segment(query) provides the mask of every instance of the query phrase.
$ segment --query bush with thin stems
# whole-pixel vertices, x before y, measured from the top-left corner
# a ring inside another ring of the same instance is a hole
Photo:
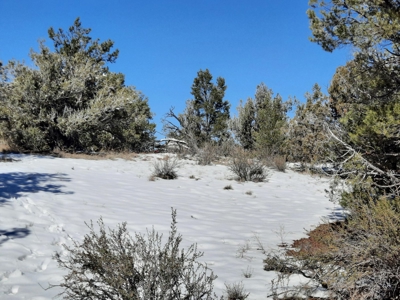
[[[134,300],[172,300],[187,299],[191,300],[204,299],[209,300],[217,298],[213,290],[213,281],[217,278],[206,264],[197,261],[204,254],[198,251],[195,243],[185,250],[180,248],[182,237],[177,231],[176,210],[172,209],[171,231],[164,245],[162,235],[152,229],[145,234],[135,233],[133,237],[128,232],[126,223],[119,225],[117,229],[109,229],[107,234],[102,218],[98,221],[99,233],[95,231],[93,224],[87,225],[90,231],[84,238],[82,244],[73,240],[73,247],[64,246],[68,253],[66,256],[56,253],[55,258],[60,267],[68,271],[60,285],[50,285],[49,288],[61,287],[64,291],[58,295],[66,299],[88,299],[107,300],[111,299]]]
[[[249,181],[260,182],[264,181],[267,177],[268,173],[265,167],[261,161],[257,159],[251,157],[246,151],[242,150],[237,150],[232,156],[228,166],[229,170],[233,172],[237,177],[238,181]]]
[[[179,167],[179,161],[177,157],[172,158],[168,156],[161,160],[153,163],[153,171],[152,176],[157,177],[168,180],[175,179],[179,176],[177,174],[177,170]]]

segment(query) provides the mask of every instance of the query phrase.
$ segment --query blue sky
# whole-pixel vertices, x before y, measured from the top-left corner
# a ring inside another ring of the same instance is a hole
[[[170,107],[174,106],[177,113],[183,111],[187,99],[191,99],[191,85],[199,70],[208,68],[215,79],[219,76],[224,77],[228,86],[225,98],[231,102],[231,115],[235,114],[240,100],[254,96],[256,86],[262,82],[285,99],[289,96],[295,96],[300,100],[304,100],[304,94],[311,89],[314,83],[319,83],[325,91],[337,67],[351,59],[350,49],[345,49],[332,53],[324,52],[321,47],[307,40],[311,34],[306,13],[308,0],[288,0],[284,1],[268,0],[128,0],[105,1],[101,0],[16,0],[12,1],[0,0],[0,60],[4,63],[11,59],[23,60],[31,65],[28,55],[30,49],[38,50],[38,39],[48,39],[47,32],[49,27],[66,29],[80,16],[83,28],[92,28],[91,36],[101,40],[112,39],[121,53],[116,63],[110,66],[111,71],[124,73],[126,77],[126,84],[134,86],[148,97],[151,109],[155,114],[154,120],[157,125],[158,137],[163,137],[161,120]]]

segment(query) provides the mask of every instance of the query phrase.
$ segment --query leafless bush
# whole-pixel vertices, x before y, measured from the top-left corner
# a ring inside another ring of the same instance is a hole
[[[116,230],[109,229],[107,234],[102,218],[98,222],[100,232],[96,233],[93,224],[87,225],[91,232],[84,237],[82,244],[74,241],[74,247],[64,246],[68,253],[66,257],[56,254],[55,258],[61,268],[69,270],[62,283],[58,285],[52,285],[48,288],[59,286],[65,290],[59,295],[67,299],[94,299],[103,300],[107,299],[164,300],[189,299],[218,299],[213,292],[213,281],[217,278],[207,266],[197,261],[203,255],[194,244],[185,250],[179,248],[183,237],[177,233],[176,211],[172,210],[171,230],[165,244],[162,243],[162,236],[153,229],[149,231],[144,235],[137,233],[133,237],[127,232],[126,223],[122,223]]]
[[[237,150],[232,156],[232,158],[228,166],[231,171],[236,175],[238,180],[243,181],[249,181],[260,182],[265,180],[268,174],[266,169],[261,161],[257,159],[249,157],[251,156],[243,150]]]
[[[213,145],[209,143],[206,143],[203,148],[199,149],[196,155],[198,165],[209,165],[214,161],[217,159],[217,154],[216,147]]]
[[[224,187],[224,190],[233,190],[233,189],[232,185],[228,185]]]
[[[254,272],[253,268],[252,268],[249,266],[247,266],[246,270],[243,270],[242,273],[245,278],[251,278],[253,274],[253,270]]]
[[[235,150],[236,146],[233,140],[229,139],[222,141],[220,144],[215,147],[216,153],[218,156],[223,157],[230,157]]]
[[[249,241],[244,242],[246,243],[240,245],[237,251],[236,257],[239,258],[246,258],[246,253],[251,249],[250,246]]]
[[[244,300],[248,298],[250,294],[245,291],[244,286],[242,282],[238,283],[228,284],[225,284],[226,290],[226,299],[229,300]]]
[[[175,158],[167,157],[166,158],[160,161],[156,161],[153,165],[153,176],[168,180],[175,179],[178,177],[176,171],[179,166],[179,162],[178,158],[174,157]]]

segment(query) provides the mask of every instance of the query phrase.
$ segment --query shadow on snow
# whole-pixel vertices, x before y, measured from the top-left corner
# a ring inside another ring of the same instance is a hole
[[[328,221],[330,222],[334,222],[341,221],[345,220],[346,216],[346,211],[341,207],[335,207],[332,211],[332,208],[326,208],[331,211],[330,212],[327,217]]]
[[[30,230],[26,228],[10,228],[12,229],[4,230],[0,230],[0,246],[4,243],[9,239],[12,239],[23,238],[30,234]],[[5,239],[3,238],[6,237]]]
[[[5,204],[8,201],[13,198],[17,198],[23,196],[24,193],[46,192],[58,194],[72,194],[72,192],[66,192],[61,190],[64,186],[59,184],[60,181],[71,181],[65,174],[33,173],[19,172],[13,172],[11,173],[4,173],[0,174],[0,206]],[[56,182],[58,183],[51,183]]]

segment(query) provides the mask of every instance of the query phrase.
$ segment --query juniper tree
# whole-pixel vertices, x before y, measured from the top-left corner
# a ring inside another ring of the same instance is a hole
[[[101,149],[119,150],[123,149],[138,150],[154,138],[154,124],[150,123],[152,115],[145,96],[131,87],[125,85],[123,74],[110,72],[107,64],[115,62],[119,50],[111,51],[114,43],[110,40],[101,43],[98,39],[94,41],[89,35],[91,30],[83,28],[78,17],[68,31],[49,29],[49,36],[55,46],[53,52],[42,40],[39,44],[39,52],[31,51],[30,56],[36,68],[30,68],[16,61],[10,61],[5,67],[8,77],[2,80],[1,91],[5,95],[0,112],[3,121],[1,129],[4,138],[12,145],[21,150],[30,151],[51,151],[57,148],[68,151],[93,151]]]
[[[235,137],[242,147],[246,150],[250,150],[254,148],[254,136],[255,116],[256,110],[255,112],[255,107],[254,102],[252,98],[248,98],[244,105],[240,100],[240,104],[237,109],[238,113],[238,116],[233,118],[230,123],[231,130],[235,133]]]
[[[326,132],[324,125],[332,123],[331,110],[329,106],[328,97],[323,94],[319,85],[315,84],[312,89],[312,93],[306,93],[306,102],[297,104],[295,115],[289,122],[287,134],[288,141],[287,148],[290,160],[297,162],[311,163],[325,161],[330,156],[329,147],[330,139]]]

